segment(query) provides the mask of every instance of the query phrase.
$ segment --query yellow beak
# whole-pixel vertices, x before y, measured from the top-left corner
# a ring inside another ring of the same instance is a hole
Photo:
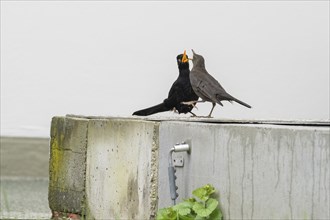
[[[184,63],[189,61],[186,54],[186,50],[184,50],[184,52],[181,62],[183,62]]]

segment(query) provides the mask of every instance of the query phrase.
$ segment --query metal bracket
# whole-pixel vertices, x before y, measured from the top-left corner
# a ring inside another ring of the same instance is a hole
[[[184,158],[183,156],[175,155],[175,157],[174,155],[172,159],[173,163],[173,166],[176,167],[183,167],[184,165]]]

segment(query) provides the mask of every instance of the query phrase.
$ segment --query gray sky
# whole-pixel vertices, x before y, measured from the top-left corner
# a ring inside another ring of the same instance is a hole
[[[111,116],[129,116],[136,110],[160,103],[166,97],[170,87],[178,75],[175,57],[185,49],[191,57],[191,49],[204,56],[207,70],[216,78],[229,93],[253,106],[251,110],[236,104],[224,103],[224,107],[217,106],[213,114],[214,118],[253,119],[298,119],[329,120],[329,1],[255,1],[183,2],[165,1],[161,2],[73,1],[37,1],[23,2],[1,1],[1,135],[48,136],[51,117],[56,115],[77,114]],[[193,111],[199,115],[207,115],[211,107],[210,103],[198,104],[198,110]],[[189,117],[172,113],[161,113],[165,116]]]

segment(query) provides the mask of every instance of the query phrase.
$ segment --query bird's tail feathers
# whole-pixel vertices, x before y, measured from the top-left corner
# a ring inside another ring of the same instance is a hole
[[[146,116],[161,112],[168,111],[169,111],[168,107],[166,107],[164,103],[160,103],[160,104],[144,109],[134,112],[133,115],[142,116]]]
[[[224,96],[223,94],[221,99],[221,100],[219,98],[219,96],[217,96],[217,98],[219,102],[217,102],[222,105],[221,102],[220,102],[222,100],[227,100],[232,103],[232,101],[234,101],[248,108],[251,108],[251,106],[244,102],[240,100],[239,100],[227,93],[225,96],[225,99],[223,96]]]
[[[244,102],[237,99],[233,97],[232,96],[232,101],[234,101],[248,108],[251,108],[251,106]]]

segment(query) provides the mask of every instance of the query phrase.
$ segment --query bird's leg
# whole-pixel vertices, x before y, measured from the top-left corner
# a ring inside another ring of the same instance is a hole
[[[206,117],[211,118],[213,117],[211,115],[216,105],[216,103],[212,103],[212,108],[208,116]]]
[[[190,116],[192,117],[199,117],[197,115],[190,111],[189,113],[193,114]]]

